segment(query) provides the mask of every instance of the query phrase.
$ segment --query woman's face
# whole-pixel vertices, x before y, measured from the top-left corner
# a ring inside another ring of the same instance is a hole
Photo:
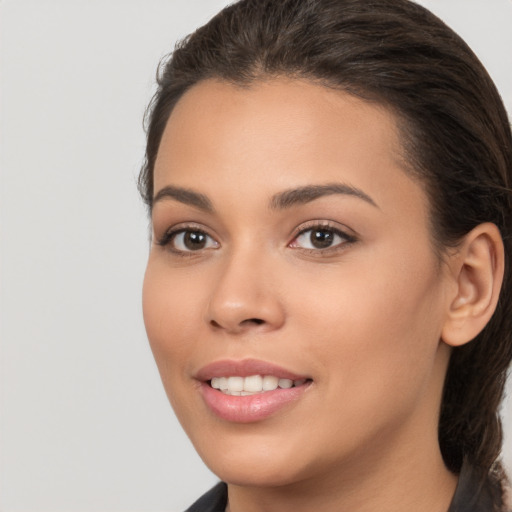
[[[386,110],[346,94],[303,81],[278,79],[241,88],[215,81],[202,82],[188,91],[175,107],[163,135],[155,167],[152,245],[144,285],[144,317],[150,342],[166,391],[179,419],[205,463],[224,480],[239,485],[281,485],[343,473],[352,475],[371,463],[437,451],[437,414],[449,352],[439,340],[448,305],[450,279],[432,249],[426,196],[420,184],[412,180],[404,170],[394,117]]]

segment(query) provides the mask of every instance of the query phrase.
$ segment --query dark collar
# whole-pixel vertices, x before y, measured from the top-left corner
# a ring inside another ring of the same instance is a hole
[[[223,482],[219,482],[216,486],[211,489],[198,500],[190,507],[185,512],[224,512],[227,505],[227,485]]]
[[[448,512],[499,512],[502,502],[502,498],[501,485],[497,482],[493,482],[486,471],[472,467],[465,463],[462,468],[459,479],[456,491]]]

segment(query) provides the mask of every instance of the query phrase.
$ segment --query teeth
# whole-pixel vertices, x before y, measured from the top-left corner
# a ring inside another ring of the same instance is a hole
[[[263,388],[263,378],[259,375],[255,375],[253,376],[249,376],[244,379],[243,388],[244,391],[251,392],[261,392]]]
[[[278,384],[280,388],[285,388],[283,389],[291,388],[293,385],[293,381],[289,379],[279,379],[279,380]]]
[[[232,376],[227,379],[227,388],[229,391],[233,391],[240,392],[244,390],[244,378],[242,377]]]
[[[306,381],[306,379],[293,380],[289,379],[280,379],[276,376],[270,375],[260,376],[262,375],[254,375],[243,378],[239,376],[221,377],[215,377],[211,379],[211,386],[221,391],[226,394],[236,396],[247,396],[277,389],[277,388],[288,389],[295,386],[302,386]]]
[[[279,380],[278,377],[272,376],[268,375],[270,376],[267,376],[263,377],[263,381],[262,386],[263,391],[269,391],[277,389]]]

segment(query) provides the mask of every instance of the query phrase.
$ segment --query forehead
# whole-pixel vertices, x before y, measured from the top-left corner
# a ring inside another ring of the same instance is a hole
[[[420,187],[406,174],[396,117],[386,108],[376,103],[370,103],[347,93],[302,80],[274,79],[242,87],[212,80],[202,82],[194,86],[179,100],[170,117],[163,135],[155,166],[155,191],[169,184],[198,188],[207,193],[224,192],[247,188],[273,195],[281,189],[319,183],[345,182],[367,191],[379,204],[379,197],[395,193],[411,198],[411,189]],[[422,190],[415,190],[413,196],[420,196],[423,202]]]
[[[396,120],[392,113],[380,104],[368,102],[342,91],[315,84],[309,81],[281,78],[257,82],[243,87],[216,80],[207,80],[197,84],[187,91],[177,103],[167,124],[159,150],[158,158],[165,157],[167,151],[185,150],[192,144],[201,144],[205,151],[212,145],[221,143],[225,146],[234,146],[244,138],[248,145],[260,144],[267,150],[278,151],[295,146],[299,148],[306,142],[310,144],[324,141],[325,150],[330,142],[343,140],[345,147],[355,143],[375,145],[375,149],[386,148],[389,157],[401,158],[401,148]]]

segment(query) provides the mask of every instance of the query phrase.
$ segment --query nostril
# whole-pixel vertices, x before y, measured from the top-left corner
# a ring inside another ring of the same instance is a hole
[[[257,325],[260,325],[264,323],[264,320],[257,318],[250,318],[252,319],[248,319],[242,322],[242,324],[251,323],[253,323]]]
[[[231,324],[229,322],[225,323],[219,322],[213,319],[210,320],[210,326],[216,329],[224,329],[236,331],[244,330],[253,326],[259,326],[265,324],[266,322],[265,320],[258,318],[250,318]]]

